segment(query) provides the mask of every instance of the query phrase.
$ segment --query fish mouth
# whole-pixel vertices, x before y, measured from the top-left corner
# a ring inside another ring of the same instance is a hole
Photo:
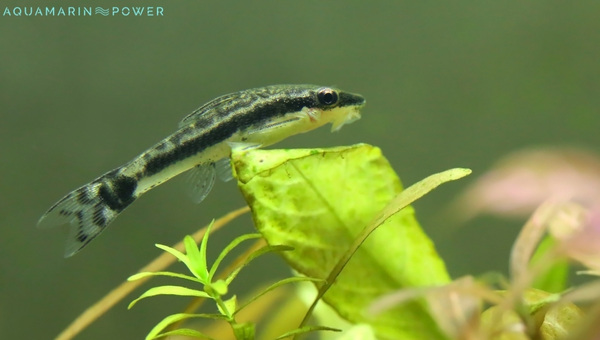
[[[360,112],[359,111],[362,106],[356,106],[349,108],[344,108],[344,113],[340,115],[338,119],[333,120],[332,123],[331,132],[339,131],[343,125],[349,124],[361,118]]]

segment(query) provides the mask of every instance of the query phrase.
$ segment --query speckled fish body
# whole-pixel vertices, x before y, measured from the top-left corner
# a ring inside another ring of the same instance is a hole
[[[177,131],[126,164],[103,175],[68,194],[51,207],[40,219],[38,224],[41,228],[70,223],[70,232],[65,251],[65,257],[73,255],[85,246],[100,233],[127,207],[145,192],[183,172],[192,169],[196,172],[196,201],[201,201],[210,190],[219,166],[228,166],[227,160],[233,147],[253,148],[270,145],[290,136],[308,131],[332,122],[332,132],[360,117],[359,110],[365,103],[364,97],[333,88],[311,85],[275,85],[232,93],[217,98],[200,107],[182,120]]]

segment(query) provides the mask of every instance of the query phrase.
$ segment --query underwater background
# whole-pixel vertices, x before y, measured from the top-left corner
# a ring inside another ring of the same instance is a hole
[[[62,258],[65,234],[57,230],[38,230],[35,226],[40,216],[64,194],[123,164],[175,130],[179,121],[200,105],[220,95],[239,90],[273,84],[306,83],[334,86],[363,95],[367,100],[362,119],[334,134],[324,128],[285,140],[273,147],[299,148],[347,145],[362,142],[379,146],[406,186],[433,173],[454,167],[470,167],[475,173],[469,178],[442,187],[415,204],[419,221],[434,241],[453,277],[495,271],[506,273],[511,244],[524,220],[505,220],[484,215],[457,228],[440,215],[457,194],[498,159],[512,151],[535,146],[570,146],[600,153],[600,19],[600,1],[461,1],[445,2],[271,1],[249,2],[167,1],[53,1],[38,2],[0,1],[0,299],[0,339],[46,339],[54,337],[81,312],[161,252],[153,244],[171,244],[213,219],[245,204],[234,183],[218,183],[202,205],[194,205],[184,192],[185,181],[179,178],[154,189],[126,210],[100,237],[71,259]],[[125,307],[141,290],[118,305],[81,334],[79,339],[141,339],[160,318],[185,306],[186,299],[154,299],[128,312]],[[251,289],[255,283],[288,275],[285,264],[276,256],[268,256],[243,271],[235,289]],[[121,8],[115,15],[69,16],[15,16],[15,7],[27,8],[40,6]],[[253,230],[248,214],[213,236],[209,245],[213,255],[233,237]],[[146,16],[124,15],[123,6],[162,6],[164,15]]]

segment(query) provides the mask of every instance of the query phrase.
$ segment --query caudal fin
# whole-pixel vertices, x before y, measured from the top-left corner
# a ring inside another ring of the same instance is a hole
[[[69,224],[69,231],[65,249],[65,257],[72,256],[84,247],[96,237],[117,217],[120,212],[134,200],[133,193],[135,189],[135,183],[124,189],[123,186],[130,178],[116,175],[116,170],[106,174],[92,182],[77,189],[68,194],[52,206],[38,221],[38,228],[48,228],[65,224]]]

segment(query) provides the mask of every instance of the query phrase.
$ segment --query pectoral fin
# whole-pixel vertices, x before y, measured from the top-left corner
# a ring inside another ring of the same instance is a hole
[[[215,164],[211,162],[212,163],[205,163],[198,165],[190,170],[188,175],[186,188],[190,196],[195,203],[198,203],[202,202],[212,189],[214,185],[216,174]]]
[[[259,148],[263,145],[262,144],[256,143],[233,142],[229,141],[231,142],[227,142],[227,143],[232,150],[239,151],[245,151]]]
[[[231,162],[230,158],[224,158],[214,163],[215,164],[216,174],[219,179],[224,182],[227,182],[233,179],[233,175],[231,166]]]

